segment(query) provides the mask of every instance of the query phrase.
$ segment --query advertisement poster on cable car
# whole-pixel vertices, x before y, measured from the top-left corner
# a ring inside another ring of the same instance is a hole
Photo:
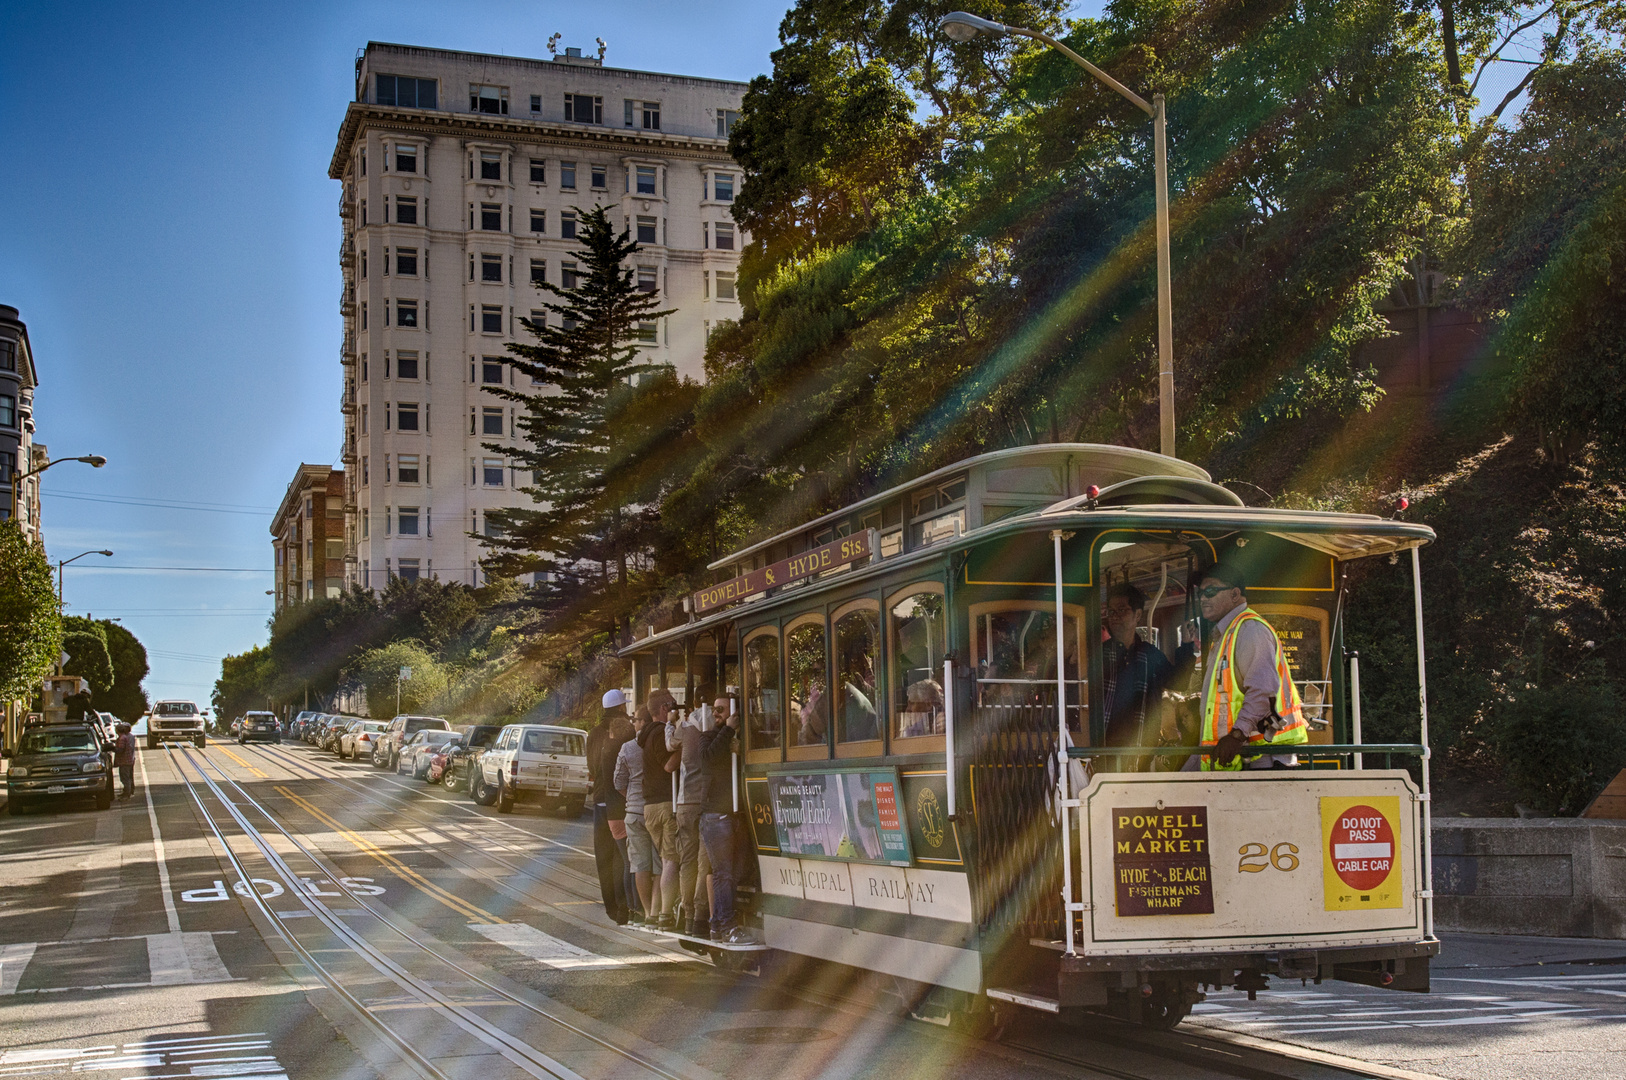
[[[781,852],[785,855],[907,865],[911,861],[909,840],[902,814],[898,777],[895,769],[863,769],[772,775],[768,779]]]

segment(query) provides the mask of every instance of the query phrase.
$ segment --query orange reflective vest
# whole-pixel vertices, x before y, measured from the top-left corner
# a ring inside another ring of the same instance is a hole
[[[1247,622],[1256,621],[1270,631],[1275,653],[1274,664],[1278,684],[1275,699],[1276,713],[1281,717],[1280,726],[1268,736],[1257,732],[1249,737],[1249,745],[1298,745],[1309,741],[1300,698],[1285,656],[1274,630],[1264,618],[1246,606],[1230,623],[1213,652],[1204,688],[1201,742],[1210,745],[1233,728],[1243,707],[1245,692],[1234,672],[1234,651],[1239,630]],[[1201,762],[1202,770],[1240,770],[1245,763],[1241,757],[1224,767],[1205,755]]]

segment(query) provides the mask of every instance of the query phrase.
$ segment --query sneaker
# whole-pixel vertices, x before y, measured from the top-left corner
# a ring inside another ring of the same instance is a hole
[[[688,936],[703,939],[709,939],[709,919],[701,916],[690,918],[686,931]]]
[[[714,934],[714,939],[720,943],[732,945],[745,945],[758,944],[753,936],[744,926],[736,925],[719,936]]]
[[[676,925],[676,919],[672,914],[668,913],[657,916],[654,926],[659,930],[670,931],[674,929]]]

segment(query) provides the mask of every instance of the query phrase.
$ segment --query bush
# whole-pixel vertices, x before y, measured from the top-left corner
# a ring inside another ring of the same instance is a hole
[[[1611,683],[1579,680],[1526,690],[1498,706],[1491,716],[1490,742],[1505,766],[1509,779],[1523,791],[1535,808],[1570,815],[1578,814],[1626,764],[1626,703]]]
[[[446,671],[418,641],[396,641],[381,648],[371,649],[361,654],[347,672],[348,677],[360,683],[365,690],[370,716],[377,718],[397,716],[397,699],[400,713],[419,713],[446,690],[449,681]],[[403,681],[397,678],[402,667],[411,669],[411,676]]]

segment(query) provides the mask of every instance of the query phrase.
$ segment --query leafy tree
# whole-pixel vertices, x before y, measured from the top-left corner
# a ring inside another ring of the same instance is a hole
[[[542,602],[563,609],[591,597],[590,612],[577,611],[613,635],[631,614],[628,594],[641,554],[649,548],[648,470],[662,466],[666,440],[641,419],[652,397],[673,385],[671,379],[651,379],[660,369],[642,359],[639,327],[667,316],[656,294],[639,290],[632,261],[640,250],[625,231],[618,234],[602,206],[580,215],[580,280],[562,286],[540,283],[546,311],[561,322],[523,320],[537,344],[510,346],[517,372],[530,377],[531,391],[489,385],[485,390],[519,406],[523,448],[488,443],[488,451],[505,454],[532,479],[524,489],[537,506],[490,512],[491,534],[478,537],[491,553],[483,562],[490,573],[503,576],[542,571],[553,579],[538,592]]]
[[[150,670],[145,648],[133,633],[118,623],[102,619],[101,625],[106,636],[108,652],[113,665],[114,677],[113,685],[108,693],[97,698],[98,708],[133,723],[150,708],[150,701],[141,684]]]
[[[99,706],[101,696],[111,691],[114,683],[114,673],[105,635],[98,626],[94,630],[74,628],[64,631],[62,648],[70,658],[63,667],[63,674],[78,676],[87,680],[93,697]]]
[[[407,638],[419,640],[432,651],[439,651],[465,630],[477,615],[478,607],[471,589],[461,584],[420,578],[415,580],[395,577],[387,585],[380,598],[380,612],[390,638]]]
[[[222,674],[216,681],[211,700],[216,714],[225,723],[250,710],[263,709],[269,706],[267,689],[275,683],[275,664],[269,647],[261,645],[241,654],[226,656],[222,662]]]
[[[0,522],[0,698],[6,700],[27,699],[37,692],[43,679],[57,663],[62,649],[62,626],[51,568],[42,549],[29,541],[13,521]]]
[[[448,674],[432,654],[416,641],[394,641],[382,647],[365,651],[347,668],[346,677],[364,687],[370,717],[389,717],[402,713],[422,712],[448,688]],[[411,676],[403,680],[398,677],[403,667],[411,669]],[[399,685],[399,709],[397,709],[397,689]]]

